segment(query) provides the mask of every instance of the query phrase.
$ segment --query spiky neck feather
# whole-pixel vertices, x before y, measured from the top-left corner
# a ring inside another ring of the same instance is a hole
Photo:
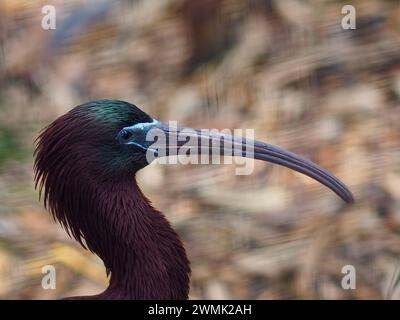
[[[188,295],[190,270],[185,251],[179,238],[163,215],[152,207],[140,190],[132,174],[126,173],[128,159],[120,159],[118,164],[113,158],[120,156],[119,146],[115,145],[114,134],[138,115],[141,120],[146,117],[132,105],[117,101],[101,101],[103,109],[99,107],[98,102],[77,107],[51,124],[38,138],[35,163],[35,176],[36,184],[43,193],[45,205],[53,215],[65,228],[70,235],[101,258],[110,274],[110,285],[102,294],[88,298],[111,299],[186,299]],[[121,111],[114,118],[113,123],[107,122],[102,115],[114,109]],[[109,161],[111,166],[105,166]]]
[[[91,298],[108,299],[188,299],[190,266],[184,249],[178,236],[173,230],[164,215],[153,208],[138,187],[134,179],[127,179],[123,181],[105,183],[94,193],[95,197],[92,201],[92,208],[79,214],[91,216],[89,225],[82,225],[82,231],[87,247],[98,255],[104,262],[106,267],[111,273],[110,284],[106,291],[99,295]]]

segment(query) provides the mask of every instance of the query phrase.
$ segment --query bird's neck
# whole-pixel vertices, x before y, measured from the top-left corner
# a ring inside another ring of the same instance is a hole
[[[180,239],[163,214],[153,208],[141,191],[133,178],[116,183],[110,182],[103,185],[101,190],[96,190],[96,197],[92,201],[92,208],[88,210],[88,214],[92,215],[90,224],[82,227],[88,247],[98,255],[104,262],[106,267],[111,274],[109,287],[97,297],[103,299],[188,299],[190,266],[185,251]]]

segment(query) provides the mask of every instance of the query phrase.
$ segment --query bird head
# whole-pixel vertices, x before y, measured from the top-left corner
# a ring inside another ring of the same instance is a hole
[[[337,178],[326,170],[306,159],[278,147],[262,142],[234,136],[209,132],[188,128],[173,128],[152,118],[137,107],[127,102],[112,100],[97,100],[76,107],[50,124],[39,136],[37,144],[35,165],[36,175],[36,182],[51,188],[51,184],[67,175],[82,175],[88,179],[101,179],[106,180],[118,178],[125,176],[131,176],[157,158],[174,154],[182,148],[190,150],[191,154],[201,154],[218,149],[223,156],[245,156],[281,165],[302,173],[318,181],[332,190],[345,201],[349,203],[353,202],[353,196],[346,186]],[[195,144],[188,147],[187,140],[179,137],[182,132]],[[242,150],[252,150],[248,154]]]

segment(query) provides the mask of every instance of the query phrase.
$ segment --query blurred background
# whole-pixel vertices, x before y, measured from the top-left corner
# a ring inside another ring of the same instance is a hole
[[[235,165],[152,165],[140,172],[139,181],[145,193],[166,215],[182,237],[192,264],[191,298],[225,299],[230,298],[259,299],[400,299],[400,0],[331,1],[315,0],[96,0],[1,0],[0,8],[0,299],[40,299],[100,293],[106,287],[107,279],[101,261],[85,251],[58,226],[44,209],[33,186],[33,148],[39,130],[76,105],[98,98],[115,98],[134,103],[156,118],[177,120],[179,124],[203,128],[254,128],[257,139],[273,143],[309,158],[333,172],[345,182],[355,194],[356,204],[347,206],[329,190],[308,178],[284,168],[256,161],[253,175],[235,176]],[[52,264],[57,271],[57,290],[42,290],[42,266]],[[343,30],[341,9],[346,3],[356,7],[356,30]],[[44,5],[53,5],[56,10],[56,30],[44,30],[41,25]],[[356,270],[356,290],[342,290],[343,265],[353,265]]]

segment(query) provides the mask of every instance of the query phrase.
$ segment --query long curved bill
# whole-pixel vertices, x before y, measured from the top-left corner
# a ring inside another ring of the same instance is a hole
[[[153,122],[139,123],[132,126],[123,128],[118,135],[117,139],[123,144],[128,144],[133,145],[145,152],[148,163],[159,157],[183,154],[186,155],[203,155],[207,154],[211,155],[230,156],[238,156],[257,159],[273,163],[284,166],[313,178],[333,191],[347,203],[353,203],[354,199],[352,194],[348,188],[340,180],[323,168],[312,162],[295,154],[273,145],[258,141],[241,137],[219,133],[214,131],[177,127],[171,127],[154,119]]]

